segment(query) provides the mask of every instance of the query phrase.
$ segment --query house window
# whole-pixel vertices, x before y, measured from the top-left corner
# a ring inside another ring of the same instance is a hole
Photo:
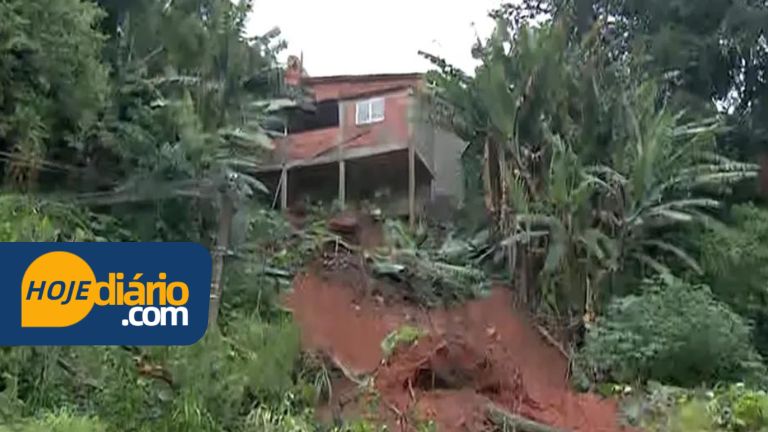
[[[382,121],[384,120],[385,103],[383,98],[376,98],[356,102],[356,122],[358,125],[363,124],[367,124]]]

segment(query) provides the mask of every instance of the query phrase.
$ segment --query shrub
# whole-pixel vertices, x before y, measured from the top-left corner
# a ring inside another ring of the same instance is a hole
[[[98,419],[93,417],[77,416],[65,410],[61,410],[53,413],[48,413],[38,418],[21,420],[10,425],[0,423],[0,432],[104,432],[107,430],[104,424]]]
[[[125,241],[130,240],[130,234],[119,227],[116,221],[110,217],[93,213],[83,208],[73,205],[12,194],[2,194],[0,198],[0,241],[7,242],[30,241],[44,242],[57,241],[106,241],[108,236],[109,241]]]
[[[732,381],[743,379],[762,379],[765,370],[760,357],[751,344],[749,324],[726,305],[716,300],[707,286],[695,286],[670,277],[645,282],[640,294],[617,299],[610,303],[604,315],[588,330],[579,362],[599,380],[612,380],[623,382],[654,380],[677,385],[696,385],[703,382]]]
[[[624,401],[624,413],[632,425],[640,425],[649,432],[686,432],[690,431],[705,432],[768,432],[768,394],[763,391],[751,389],[743,384],[725,385],[709,391],[674,388],[652,383],[648,387],[645,392]]]
[[[295,377],[300,353],[298,329],[288,320],[265,322],[254,316],[244,316],[230,322],[229,333],[211,332],[194,345],[181,347],[146,347],[135,351],[120,347],[13,347],[0,349],[0,426],[5,421],[35,430],[38,415],[68,406],[75,412],[93,415],[99,418],[99,428],[83,431],[201,431],[242,430],[251,411],[264,413],[278,406],[286,415],[295,414],[300,417],[313,401],[311,387]],[[77,417],[72,419],[73,425],[98,423]],[[79,430],[62,427],[64,429],[40,429],[58,431]],[[61,412],[61,422],[69,418]]]
[[[731,209],[729,225],[712,224],[706,231],[695,233],[689,237],[693,239],[699,251],[699,259],[704,275],[716,297],[730,305],[736,312],[752,320],[755,326],[754,336],[757,348],[764,355],[768,354],[768,210],[748,204],[735,206]]]
[[[753,431],[768,431],[768,394],[764,391],[750,389],[741,383],[716,390],[714,399],[710,403],[710,411],[714,417],[714,422],[730,431],[742,432]]]
[[[264,319],[278,318],[281,314],[279,297],[282,291],[289,288],[293,274],[311,259],[315,245],[295,232],[287,221],[274,212],[256,208],[240,210],[234,222],[232,248],[236,253],[227,259],[224,272],[225,291],[221,316],[237,315],[238,311],[253,311]]]

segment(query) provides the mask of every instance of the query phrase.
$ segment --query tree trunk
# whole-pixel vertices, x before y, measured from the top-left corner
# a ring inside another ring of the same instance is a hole
[[[498,145],[490,136],[486,141],[484,149],[484,170],[483,170],[486,193],[485,203],[493,219],[495,232],[504,231],[501,225],[502,199],[502,192],[503,182],[500,164],[500,150]]]
[[[594,0],[577,0],[575,3],[576,25],[580,37],[584,37],[591,29],[594,23],[595,19]]]
[[[496,430],[510,430],[524,432],[567,432],[551,426],[545,425],[510,412],[493,403],[489,403],[486,408],[488,417],[496,426]]]
[[[234,205],[231,198],[225,192],[222,196],[222,200],[218,223],[219,227],[213,257],[212,279],[211,284],[210,300],[208,318],[208,329],[215,328],[219,310],[223,288],[222,283],[222,279],[224,264],[224,258],[229,247],[231,229],[234,213]]]

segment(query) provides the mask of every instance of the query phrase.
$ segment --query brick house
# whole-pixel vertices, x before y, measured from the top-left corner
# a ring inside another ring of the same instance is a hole
[[[259,170],[259,176],[275,193],[283,210],[303,200],[330,202],[337,200],[343,206],[367,201],[381,208],[385,213],[398,216],[409,215],[415,216],[430,209],[449,208],[459,205],[463,198],[463,184],[460,157],[466,145],[454,135],[427,122],[423,103],[418,95],[423,83],[423,75],[414,73],[311,77],[306,75],[298,59],[291,56],[286,73],[286,83],[306,88],[314,99],[313,110],[289,108],[282,113],[284,136],[276,140],[269,162]]]

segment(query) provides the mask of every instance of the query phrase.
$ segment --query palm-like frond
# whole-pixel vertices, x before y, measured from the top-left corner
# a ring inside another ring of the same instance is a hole
[[[634,253],[630,254],[630,258],[633,258],[642,264],[646,265],[655,272],[659,274],[664,275],[672,274],[672,270],[661,262],[644,253]]]
[[[615,240],[599,229],[588,229],[579,237],[579,241],[585,248],[591,256],[593,256],[607,268],[611,269],[615,266],[615,262],[618,256],[618,252]]]
[[[660,251],[672,254],[691,269],[698,273],[702,272],[701,268],[696,260],[689,254],[680,248],[668,242],[660,240],[643,240],[639,244],[644,247],[651,247],[659,249]]]

